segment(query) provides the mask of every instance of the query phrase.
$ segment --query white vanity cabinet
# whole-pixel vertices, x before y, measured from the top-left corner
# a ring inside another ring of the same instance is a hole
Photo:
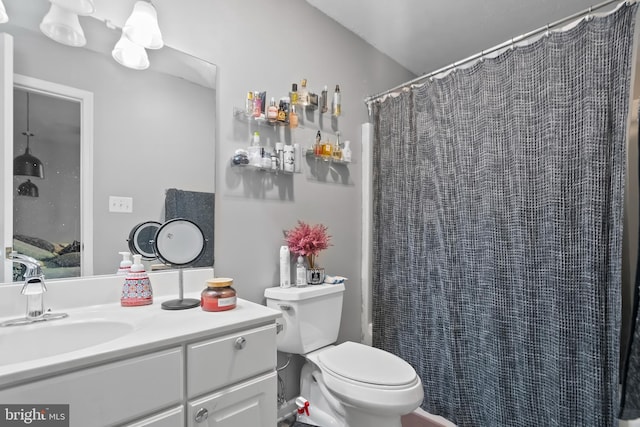
[[[74,359],[74,353],[69,353],[68,360],[61,364],[48,366],[34,374],[25,370],[26,376],[18,378],[14,375],[12,385],[0,382],[0,403],[28,405],[55,404],[69,404],[70,427],[183,427],[190,426],[205,427],[275,426],[277,417],[276,324],[277,313],[266,308],[240,300],[238,309],[225,315],[211,314],[193,310],[189,313],[160,313],[153,327],[162,333],[176,323],[182,332],[178,335],[153,342],[150,337],[144,346],[134,346],[120,349],[116,352]],[[201,323],[213,320],[213,326],[203,327]],[[154,334],[147,329],[147,337]]]

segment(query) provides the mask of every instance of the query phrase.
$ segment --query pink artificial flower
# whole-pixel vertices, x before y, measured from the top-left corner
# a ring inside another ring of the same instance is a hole
[[[299,220],[297,226],[293,229],[285,232],[286,239],[290,252],[302,256],[307,257],[310,268],[314,268],[314,261],[319,252],[328,248],[331,236],[327,234],[327,227],[321,224],[314,225],[312,226],[304,222]]]

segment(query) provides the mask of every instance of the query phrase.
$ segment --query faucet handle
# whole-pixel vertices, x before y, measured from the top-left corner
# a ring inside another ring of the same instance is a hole
[[[47,291],[45,283],[42,276],[38,277],[27,278],[21,290],[21,294],[26,295],[36,295],[41,294]]]

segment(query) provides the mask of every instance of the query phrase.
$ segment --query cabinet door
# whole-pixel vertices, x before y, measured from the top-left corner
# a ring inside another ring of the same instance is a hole
[[[192,427],[275,427],[277,419],[277,392],[276,371],[219,391],[188,403],[188,418],[187,426]]]

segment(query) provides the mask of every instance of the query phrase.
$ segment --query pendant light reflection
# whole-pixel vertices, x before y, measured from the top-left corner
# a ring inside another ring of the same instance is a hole
[[[19,156],[14,159],[14,176],[27,176],[38,177],[42,179],[44,178],[44,167],[41,161],[30,153],[30,146],[29,148],[30,137],[35,135],[29,130],[29,115],[30,111],[29,96],[29,91],[26,95],[27,111],[27,130],[21,133],[26,136],[27,142],[25,153]]]
[[[8,16],[4,5],[2,1],[3,0],[0,0],[0,23],[5,23],[9,21],[9,17]]]
[[[116,44],[112,52],[112,56],[117,62],[126,67],[137,70],[143,70],[149,67],[150,63],[145,49],[141,46],[132,42],[123,34],[119,41]]]
[[[32,183],[30,179],[27,179],[27,181],[21,184],[18,188],[18,196],[37,197],[39,197],[39,191],[38,187],[34,184]]]
[[[162,37],[158,23],[156,10],[151,3],[144,1],[136,1],[133,11],[125,23],[123,30],[123,34],[133,42],[147,49],[159,49],[163,47],[163,42]]]
[[[86,45],[86,39],[78,18],[77,14],[54,3],[52,3],[48,12],[43,19],[40,25],[40,29],[46,36],[59,43],[74,47],[80,47]]]

